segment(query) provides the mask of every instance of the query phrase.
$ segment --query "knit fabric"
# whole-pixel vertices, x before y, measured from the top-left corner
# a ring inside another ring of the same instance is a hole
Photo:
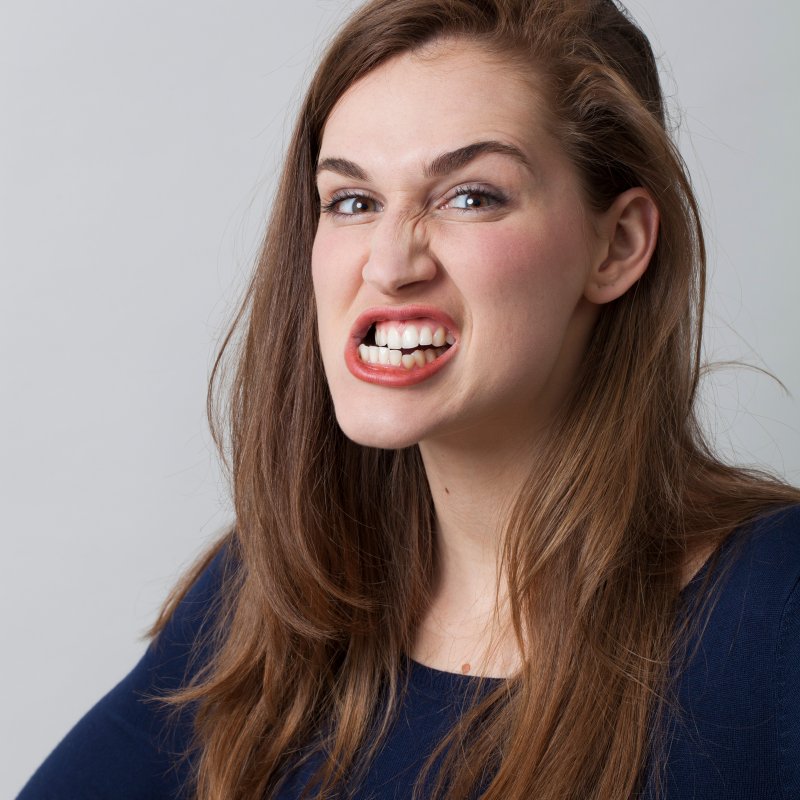
[[[798,800],[800,794],[800,507],[792,507],[740,528],[725,541],[711,576],[723,575],[713,612],[688,646],[688,659],[672,666],[678,704],[664,721],[667,745],[659,773],[649,764],[643,774],[642,800],[653,799],[657,774],[662,786],[661,800]],[[199,663],[189,657],[219,586],[222,558],[218,556],[184,598],[168,625],[134,669],[77,723],[25,786],[17,800],[155,800],[187,797],[182,789],[192,763],[176,757],[188,749],[192,721],[187,713],[168,726],[164,712],[147,698],[180,685]],[[408,687],[393,725],[364,776],[347,794],[353,800],[410,800],[412,788],[428,755],[473,697],[477,678],[442,672],[409,661]],[[289,771],[280,794],[281,800],[296,800],[318,763],[312,758],[302,767]],[[683,591],[684,608],[690,608],[709,569],[707,564]]]

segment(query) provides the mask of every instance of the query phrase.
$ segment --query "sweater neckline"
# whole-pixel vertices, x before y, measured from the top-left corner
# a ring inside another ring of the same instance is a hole
[[[504,682],[506,678],[480,676],[446,671],[431,667],[409,658],[409,688],[425,693],[433,693],[439,696],[444,694],[464,696],[469,692],[481,691],[489,691]]]

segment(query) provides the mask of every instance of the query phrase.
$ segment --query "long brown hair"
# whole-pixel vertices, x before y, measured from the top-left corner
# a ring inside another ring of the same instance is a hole
[[[236,512],[235,527],[223,540],[229,565],[220,595],[213,655],[186,687],[165,699],[175,708],[192,706],[195,723],[195,796],[200,800],[255,800],[274,793],[288,764],[315,751],[324,753],[314,796],[330,797],[346,776],[365,767],[392,716],[392,701],[375,709],[374,697],[398,697],[404,660],[428,598],[435,565],[432,501],[417,447],[383,452],[348,441],[337,427],[318,349],[309,262],[319,211],[314,175],[323,127],[335,103],[354,82],[392,57],[444,37],[469,40],[537,76],[550,108],[553,131],[582,177],[587,201],[602,210],[630,186],[645,186],[658,204],[662,226],[650,267],[630,292],[603,308],[574,392],[554,425],[507,523],[503,554],[514,631],[525,653],[521,671],[479,701],[441,745],[436,794],[462,799],[482,785],[485,800],[619,800],[635,792],[647,755],[658,754],[657,721],[667,695],[667,665],[682,639],[674,624],[687,554],[719,543],[733,528],[767,509],[799,500],[798,492],[774,478],[722,464],[707,445],[695,416],[705,281],[705,255],[699,212],[683,162],[670,138],[655,61],[646,37],[612,0],[373,0],[358,10],[327,49],[302,105],[254,278],[213,374],[210,400],[226,414],[211,417],[220,445],[229,458]],[[157,635],[212,554],[208,554],[173,592],[152,632]],[[236,367],[228,384],[220,379],[231,353]]]

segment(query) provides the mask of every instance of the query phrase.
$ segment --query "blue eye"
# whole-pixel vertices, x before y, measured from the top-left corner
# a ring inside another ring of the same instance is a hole
[[[359,194],[355,195],[335,196],[327,203],[322,208],[323,212],[344,216],[355,216],[368,213],[372,213],[381,210],[376,200],[366,195]]]

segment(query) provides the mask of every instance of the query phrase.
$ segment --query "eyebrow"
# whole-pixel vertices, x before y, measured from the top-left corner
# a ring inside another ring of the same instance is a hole
[[[441,154],[433,159],[424,169],[425,176],[429,178],[442,177],[463,167],[480,156],[486,154],[494,153],[511,157],[529,170],[532,166],[522,151],[515,146],[494,140],[487,140],[473,143],[457,149]],[[317,166],[317,175],[323,171],[332,171],[355,180],[365,181],[369,179],[368,175],[364,169],[354,162],[343,158],[332,157],[323,159]]]
[[[331,171],[356,180],[368,181],[368,176],[366,172],[354,162],[341,158],[326,158],[319,162],[316,171],[317,176],[321,171]]]

